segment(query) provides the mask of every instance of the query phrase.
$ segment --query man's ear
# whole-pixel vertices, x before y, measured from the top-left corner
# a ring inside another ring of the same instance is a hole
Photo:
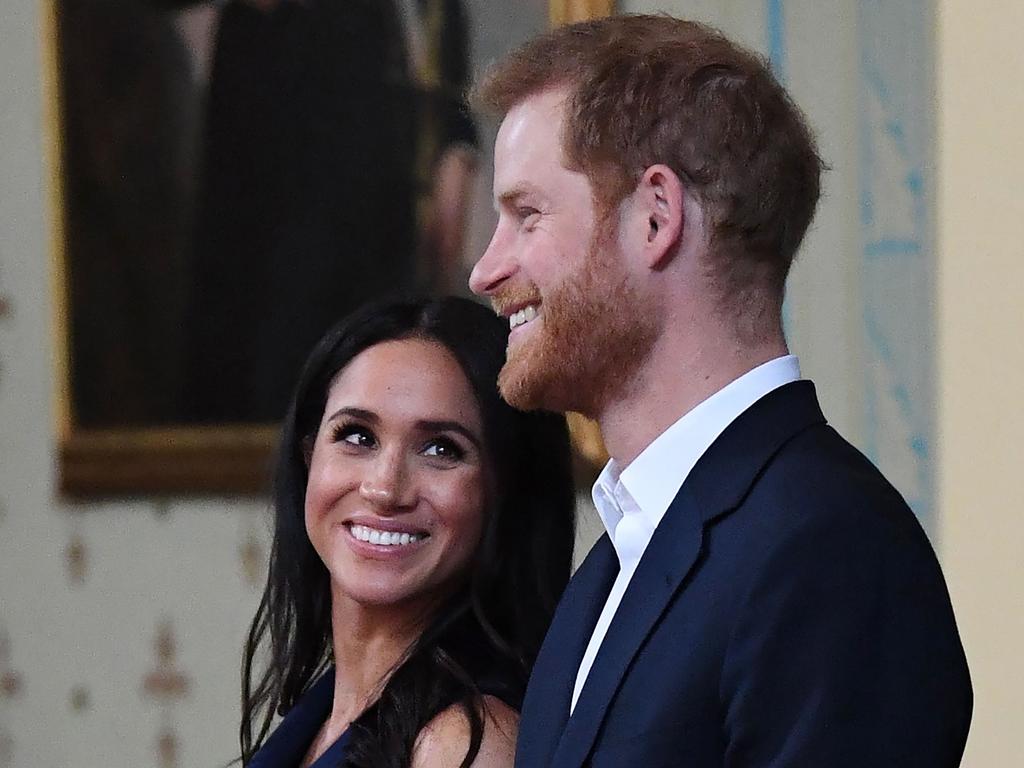
[[[641,246],[644,262],[649,269],[662,269],[675,256],[681,241],[685,223],[684,207],[686,192],[677,174],[666,165],[658,164],[649,167],[643,174],[633,194],[635,206],[634,213],[639,219],[638,228],[642,231],[644,240]]]

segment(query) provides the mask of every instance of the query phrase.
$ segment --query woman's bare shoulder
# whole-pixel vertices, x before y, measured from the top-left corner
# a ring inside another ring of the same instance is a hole
[[[412,768],[458,768],[466,756],[470,741],[470,722],[461,706],[451,705],[436,716],[420,731],[413,753]],[[513,765],[519,717],[518,712],[494,696],[484,695],[484,731],[479,752],[471,765],[475,768],[509,768]]]

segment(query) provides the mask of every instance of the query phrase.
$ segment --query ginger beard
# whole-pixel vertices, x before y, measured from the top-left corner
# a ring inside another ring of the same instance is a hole
[[[495,304],[507,306],[516,301],[541,299],[540,313],[541,325],[534,337],[511,345],[498,380],[501,395],[510,405],[521,410],[576,411],[595,419],[611,399],[628,384],[636,368],[648,354],[656,337],[655,324],[643,310],[637,290],[629,283],[628,276],[617,258],[617,230],[612,216],[597,225],[586,257],[576,274],[568,276],[545,297],[536,289],[496,297]]]

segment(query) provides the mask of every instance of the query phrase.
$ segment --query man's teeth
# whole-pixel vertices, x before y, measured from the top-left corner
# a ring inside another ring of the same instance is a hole
[[[360,541],[387,546],[404,546],[418,541],[425,538],[425,534],[414,534],[383,531],[360,525],[352,525],[350,529],[353,536]]]
[[[510,324],[510,329],[514,329],[517,327],[535,319],[539,314],[535,306],[531,305],[519,311],[511,314],[509,318]]]

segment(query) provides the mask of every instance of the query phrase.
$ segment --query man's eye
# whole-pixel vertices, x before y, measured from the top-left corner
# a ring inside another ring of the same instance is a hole
[[[464,456],[464,452],[453,440],[442,438],[433,440],[427,444],[423,451],[424,455],[434,457],[455,461],[460,459]]]
[[[333,436],[333,442],[344,442],[357,447],[370,448],[374,446],[375,442],[373,434],[368,430],[362,427],[353,425],[338,426],[334,431]]]
[[[527,226],[531,226],[536,223],[540,216],[540,212],[536,209],[531,207],[520,207],[518,210],[518,214],[521,222]]]

